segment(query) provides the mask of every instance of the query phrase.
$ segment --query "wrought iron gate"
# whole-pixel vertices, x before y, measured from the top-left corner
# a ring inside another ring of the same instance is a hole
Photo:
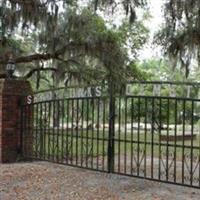
[[[179,97],[168,94],[141,94],[141,92],[120,96],[100,97],[69,97],[60,99],[37,101],[33,103],[22,105],[22,135],[23,153],[24,157],[29,158],[45,160],[95,170],[126,175],[194,187],[200,188],[200,115],[200,100],[194,95],[198,85],[196,84],[192,96]],[[151,83],[144,82],[149,88]]]
[[[33,120],[25,121],[29,118],[23,115],[23,123],[22,127],[23,133],[23,148],[24,156],[26,157],[45,160],[76,166],[99,170],[104,171],[108,171],[107,162],[107,158],[109,141],[108,128],[109,127],[108,114],[109,109],[107,103],[107,99],[102,99],[98,97],[88,97],[84,98],[70,98],[58,100],[46,101],[34,103],[30,105],[24,105],[22,108],[24,114],[33,112]],[[30,144],[30,142],[26,142],[26,140],[31,141],[32,139],[33,151],[31,152],[27,151],[30,147],[25,144]]]

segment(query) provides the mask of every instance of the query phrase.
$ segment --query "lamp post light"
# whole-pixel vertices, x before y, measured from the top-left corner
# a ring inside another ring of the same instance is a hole
[[[13,75],[15,71],[16,67],[15,63],[13,59],[9,59],[9,60],[6,66],[6,73],[8,78],[13,78]]]

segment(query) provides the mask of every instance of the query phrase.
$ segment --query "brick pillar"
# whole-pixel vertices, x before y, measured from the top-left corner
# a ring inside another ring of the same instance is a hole
[[[20,150],[21,145],[20,147],[21,129],[20,131],[21,123],[21,114],[20,103],[24,100],[26,96],[32,94],[32,90],[29,82],[27,81],[20,80],[0,79],[0,163],[13,162],[17,160]]]

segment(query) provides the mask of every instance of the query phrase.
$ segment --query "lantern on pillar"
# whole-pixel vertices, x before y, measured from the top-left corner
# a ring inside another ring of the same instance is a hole
[[[14,60],[11,58],[8,60],[8,62],[6,66],[6,73],[8,78],[13,78],[13,75],[15,71],[16,67]]]

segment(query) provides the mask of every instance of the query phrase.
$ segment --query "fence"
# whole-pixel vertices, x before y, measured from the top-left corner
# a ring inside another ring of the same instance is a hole
[[[199,121],[200,117],[200,101],[198,97],[198,83],[194,84],[168,83],[137,82],[129,86],[125,95],[105,96],[101,95],[97,96],[81,97],[76,96],[57,99],[52,99],[37,101],[29,105],[22,105],[23,152],[25,157],[50,161],[95,170],[133,176],[153,180],[195,187],[200,187],[200,125]],[[174,94],[171,90],[166,90],[166,85],[173,85]],[[33,118],[25,116],[31,113]]]

